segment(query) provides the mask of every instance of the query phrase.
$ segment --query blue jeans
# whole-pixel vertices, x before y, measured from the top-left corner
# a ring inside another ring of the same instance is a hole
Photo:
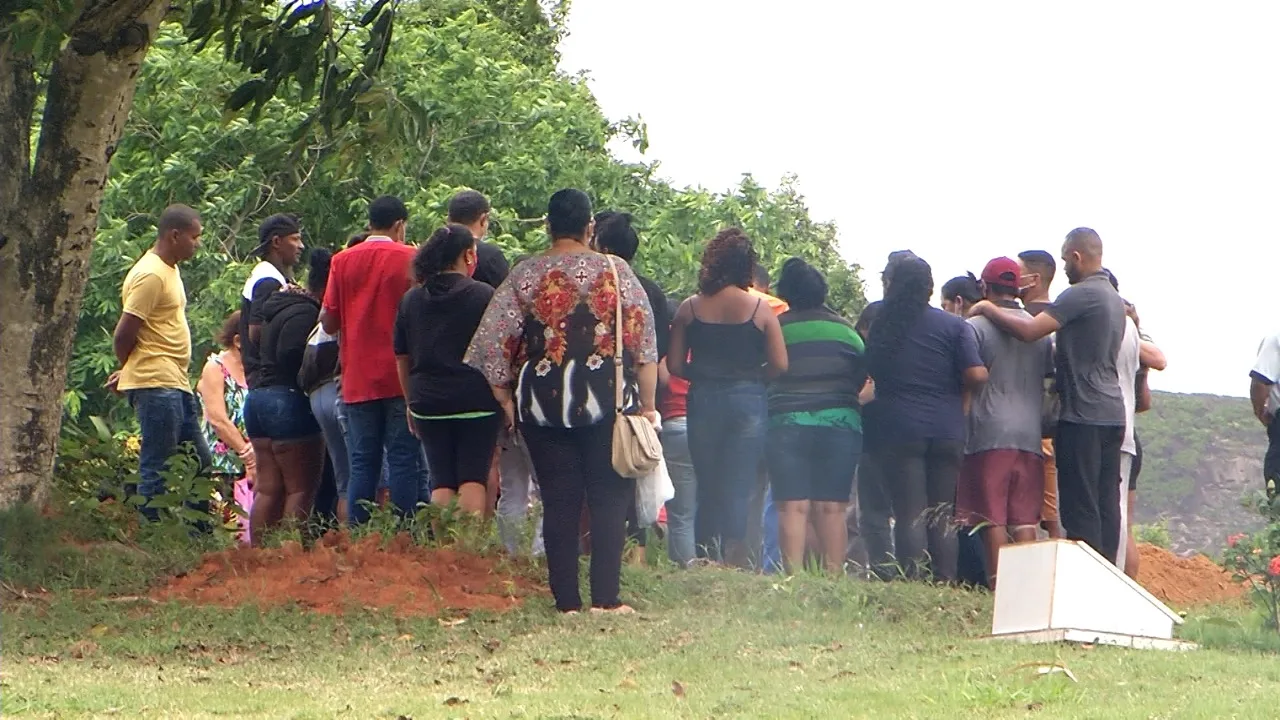
[[[321,429],[326,445],[326,449],[333,467],[336,489],[339,497],[345,497],[350,477],[350,462],[345,434],[339,418],[338,405],[340,401],[336,379],[324,384],[314,390],[309,398],[312,412]]]
[[[420,444],[410,432],[406,419],[406,406],[403,398],[390,398],[359,403],[345,403],[351,470],[347,494],[350,524],[357,525],[368,521],[369,513],[363,502],[374,502],[382,468],[384,455],[389,469],[390,501],[403,516],[412,515],[421,496],[426,478],[425,465]]]
[[[762,524],[763,545],[761,562],[763,570],[766,574],[781,572],[784,568],[782,561],[779,538],[778,513],[771,484],[766,488]]]
[[[348,459],[347,463],[348,483],[350,475],[350,431],[347,421],[346,405],[341,399],[340,389],[336,400],[336,415],[344,440]],[[389,467],[384,456],[382,463],[380,478],[377,488],[379,492],[389,488]],[[345,485],[341,496],[346,497]]]
[[[695,538],[695,520],[697,509],[697,484],[689,447],[687,417],[679,417],[664,420],[660,437],[667,469],[675,489],[675,497],[666,503],[668,541],[668,555],[671,561],[681,566],[685,566],[696,557]]]
[[[183,443],[191,443],[195,451],[202,473],[212,467],[211,455],[199,425],[201,412],[192,393],[177,389],[157,388],[126,391],[128,400],[137,415],[141,437],[138,493],[148,500],[165,492],[165,481],[162,475],[166,470],[170,459]],[[155,508],[143,507],[143,514],[153,520],[159,518]]]
[[[695,535],[700,554],[710,551],[713,558],[728,543],[745,541],[749,497],[756,482],[765,447],[767,424],[767,403],[765,383],[748,381],[722,382],[699,380],[692,384],[688,397],[688,436],[690,452],[697,480],[697,515],[695,525]]]

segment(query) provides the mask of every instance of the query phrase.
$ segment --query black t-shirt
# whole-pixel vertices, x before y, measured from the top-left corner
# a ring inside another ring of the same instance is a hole
[[[500,409],[483,374],[463,362],[467,349],[494,292],[491,286],[456,273],[444,273],[430,278],[424,286],[411,288],[401,300],[394,327],[394,351],[397,356],[409,356],[409,408],[415,415],[430,417],[440,417],[473,412],[496,411]]]
[[[473,274],[473,279],[486,284],[495,289],[505,280],[509,272],[509,265],[502,251],[497,245],[487,242],[478,242],[477,247],[477,265]]]

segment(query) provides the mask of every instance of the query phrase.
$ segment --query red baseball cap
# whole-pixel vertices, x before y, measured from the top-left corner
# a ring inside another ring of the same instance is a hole
[[[989,261],[982,272],[981,278],[984,284],[998,286],[1015,292],[1019,289],[1021,282],[1021,268],[1018,262],[1008,257],[999,257]]]

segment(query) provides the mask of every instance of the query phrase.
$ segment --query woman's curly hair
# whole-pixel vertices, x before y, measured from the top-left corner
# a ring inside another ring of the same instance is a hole
[[[727,287],[735,286],[745,290],[751,286],[757,256],[750,239],[741,228],[728,228],[721,231],[709,241],[702,257],[698,283],[699,292],[703,295],[712,295]]]

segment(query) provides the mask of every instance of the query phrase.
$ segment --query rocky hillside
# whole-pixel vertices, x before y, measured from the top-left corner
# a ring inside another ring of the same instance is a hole
[[[1260,523],[1256,514],[1241,504],[1248,496],[1262,492],[1261,466],[1267,443],[1264,431],[1252,414],[1248,399],[1220,396],[1155,393],[1152,410],[1138,417],[1138,428],[1144,451],[1144,466],[1139,480],[1137,518],[1140,523],[1166,522],[1175,551],[1197,550],[1216,555],[1230,533],[1255,529]]]

